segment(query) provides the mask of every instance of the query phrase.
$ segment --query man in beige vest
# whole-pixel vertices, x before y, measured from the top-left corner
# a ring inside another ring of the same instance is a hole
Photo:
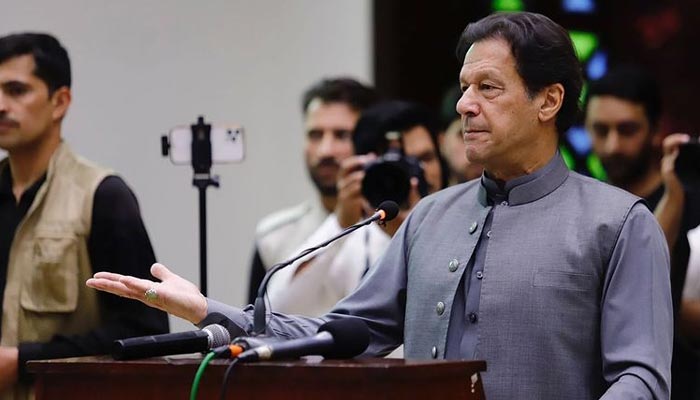
[[[118,271],[145,276],[155,257],[134,196],[124,182],[109,171],[75,155],[61,139],[61,124],[71,102],[70,62],[66,51],[54,37],[44,34],[24,33],[0,37],[0,146],[9,156],[0,162],[0,287],[2,310],[0,352],[0,391],[4,398],[31,398],[31,375],[26,372],[26,360],[106,353],[115,339],[168,332],[168,320],[164,313],[108,295],[99,295],[85,288],[82,282],[97,271]]]

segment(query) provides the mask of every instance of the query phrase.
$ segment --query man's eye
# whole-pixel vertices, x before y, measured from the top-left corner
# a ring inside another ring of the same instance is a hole
[[[307,132],[307,138],[310,140],[316,141],[321,139],[322,137],[322,132],[319,130],[311,130]]]
[[[338,130],[334,132],[334,134],[335,138],[339,140],[350,140],[352,137],[352,132],[348,130]]]
[[[9,84],[5,86],[4,91],[7,95],[14,97],[22,95],[28,92],[28,88],[26,85],[16,84]]]
[[[607,136],[609,129],[608,125],[604,124],[593,124],[592,128],[591,129],[593,134],[598,137],[600,138],[604,138]]]
[[[495,89],[496,89],[496,87],[489,84],[483,83],[481,84],[480,85],[480,90],[485,91],[489,91]]]
[[[635,122],[621,122],[617,127],[618,133],[623,136],[632,136],[638,132],[641,128],[641,125]]]
[[[437,159],[437,155],[434,153],[432,152],[421,155],[419,158],[419,161],[423,163],[430,163],[436,160]]]

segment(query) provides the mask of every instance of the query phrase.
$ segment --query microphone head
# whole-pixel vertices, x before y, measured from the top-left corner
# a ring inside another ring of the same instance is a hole
[[[379,211],[384,211],[384,217],[380,220],[384,222],[392,220],[398,215],[399,208],[396,202],[390,200],[386,200],[381,203],[377,209]]]
[[[229,344],[231,341],[231,337],[228,329],[221,325],[217,324],[209,324],[201,329],[209,333],[209,348],[211,349]]]
[[[351,358],[360,354],[365,351],[369,344],[370,336],[369,329],[364,321],[355,317],[346,317],[339,319],[330,321],[320,326],[317,332],[329,332],[333,337],[334,344],[332,349],[323,354],[324,358],[331,359],[336,359]]]

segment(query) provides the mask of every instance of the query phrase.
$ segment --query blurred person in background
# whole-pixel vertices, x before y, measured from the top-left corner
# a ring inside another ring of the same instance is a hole
[[[254,250],[250,271],[248,295],[248,302],[253,303],[257,294],[258,288],[266,272],[271,266],[292,256],[294,251],[312,234],[335,209],[338,197],[336,188],[341,162],[354,154],[352,132],[361,112],[376,101],[377,97],[375,90],[351,78],[339,77],[320,80],[308,89],[302,96],[302,107],[305,135],[303,152],[307,170],[316,190],[315,195],[300,204],[277,211],[263,218],[256,227]]]
[[[470,162],[466,156],[466,147],[463,136],[461,120],[459,115],[455,110],[455,106],[461,95],[459,85],[449,89],[444,95],[441,110],[441,120],[443,127],[443,133],[440,140],[440,152],[446,163],[449,169],[449,186],[475,179],[481,176],[483,169],[480,165]]]
[[[437,118],[424,107],[414,103],[399,101],[385,101],[368,108],[362,113],[352,136],[356,155],[345,159],[341,164],[337,186],[338,199],[334,213],[330,214],[317,230],[298,248],[290,256],[324,241],[365,217],[371,215],[376,207],[384,200],[393,200],[399,204],[400,214],[383,228],[374,224],[341,239],[329,246],[305,257],[275,274],[270,281],[268,292],[271,309],[281,312],[312,316],[320,316],[331,310],[336,303],[354,290],[364,275],[384,252],[391,238],[413,207],[423,196],[437,191],[445,187],[446,177],[444,164],[438,152],[439,128]],[[380,176],[384,171],[414,166],[421,171],[403,183],[410,186],[407,196],[385,188],[397,186],[397,182],[391,182],[395,175]],[[378,158],[391,151],[409,165],[388,161],[379,165]],[[369,185],[365,178],[371,165],[376,184]],[[421,182],[425,185],[423,194],[419,189]]]

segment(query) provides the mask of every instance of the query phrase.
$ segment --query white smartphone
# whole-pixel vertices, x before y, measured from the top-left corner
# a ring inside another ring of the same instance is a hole
[[[210,137],[212,149],[212,163],[224,163],[241,162],[244,158],[244,131],[241,126],[231,125],[226,126],[212,126]],[[192,134],[190,126],[179,126],[172,129],[169,133],[169,155],[173,164],[190,164],[192,152],[191,148],[192,142]]]

